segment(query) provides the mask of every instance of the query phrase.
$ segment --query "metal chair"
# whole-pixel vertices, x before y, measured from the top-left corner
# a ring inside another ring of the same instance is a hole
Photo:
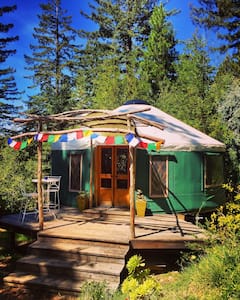
[[[47,176],[47,179],[49,180],[48,187],[48,191],[51,202],[50,200],[50,207],[56,209],[60,210],[60,188],[61,176],[56,176],[50,175],[52,176]],[[51,196],[52,194],[52,198]]]
[[[35,218],[37,218],[38,214],[37,204],[37,200],[38,194],[35,192],[28,193],[26,192],[24,187],[21,187],[21,191],[23,199],[20,207],[20,211],[19,218],[22,224],[24,222],[27,215],[35,215]]]

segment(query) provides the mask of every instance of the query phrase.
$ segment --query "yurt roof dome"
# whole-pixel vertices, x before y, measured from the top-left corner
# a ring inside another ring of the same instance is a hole
[[[161,124],[165,128],[162,130],[153,126],[147,126],[141,123],[136,125],[136,130],[140,135],[145,133],[155,139],[156,137],[160,139],[164,139],[165,141],[161,148],[163,150],[192,151],[202,151],[221,152],[225,151],[225,144],[211,137],[179,120],[157,108],[147,104],[147,102],[138,100],[132,100],[127,102],[113,111],[114,113],[119,112],[119,113],[128,112],[130,113],[138,109],[140,110],[144,108],[148,105],[150,109],[144,111],[135,113],[135,115],[148,120]],[[140,103],[141,101],[146,103]]]

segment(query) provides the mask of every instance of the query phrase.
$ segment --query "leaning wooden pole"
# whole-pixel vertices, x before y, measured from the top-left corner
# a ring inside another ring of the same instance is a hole
[[[39,229],[42,230],[43,230],[44,225],[43,218],[43,200],[42,181],[42,142],[39,141],[37,145],[38,164],[37,175],[37,183],[38,201],[38,211],[39,225]],[[42,125],[40,122],[39,125],[39,133],[41,130]]]
[[[135,176],[136,176],[135,172],[136,168],[135,161],[135,149],[133,146],[129,145],[129,151],[130,175],[130,235],[131,239],[134,239],[135,237]]]

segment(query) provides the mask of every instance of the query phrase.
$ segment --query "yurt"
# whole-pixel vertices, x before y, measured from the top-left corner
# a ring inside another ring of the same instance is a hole
[[[129,207],[129,197],[130,185],[134,183],[135,199],[139,191],[147,202],[147,213],[151,214],[170,213],[192,213],[209,211],[213,210],[225,201],[225,193],[222,187],[224,181],[223,162],[223,157],[225,150],[225,145],[218,141],[141,100],[131,100],[114,110],[90,111],[81,114],[81,122],[74,133],[70,134],[64,139],[52,144],[52,174],[61,175],[61,205],[76,207],[76,197],[82,193],[90,194],[92,207]],[[130,167],[134,168],[134,181],[130,177]],[[133,152],[135,157],[130,157]]]

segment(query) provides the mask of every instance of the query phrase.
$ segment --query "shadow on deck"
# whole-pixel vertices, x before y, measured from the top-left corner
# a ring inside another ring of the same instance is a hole
[[[44,230],[40,232],[38,222],[34,216],[29,215],[24,223],[19,222],[19,215],[7,215],[0,218],[0,227],[13,232],[22,233],[37,238],[39,233],[47,235],[58,235],[64,238],[76,239],[81,238],[93,240],[102,240],[120,243],[129,244],[134,248],[147,249],[159,248],[186,249],[186,243],[197,242],[201,242],[205,240],[204,230],[192,223],[184,220],[182,216],[178,216],[169,214],[165,214],[141,217],[135,217],[135,239],[131,239],[130,232],[130,215],[129,210],[114,208],[98,208],[88,209],[81,212],[75,208],[65,207],[56,213],[56,218],[49,216],[45,216],[44,223]]]
[[[176,268],[180,252],[188,249],[187,244],[194,242],[203,242],[205,238],[203,230],[195,225],[185,221],[174,215],[158,215],[135,218],[135,239],[131,239],[130,230],[130,215],[128,210],[111,208],[97,208],[85,210],[81,213],[75,208],[63,208],[56,214],[57,218],[46,216],[44,223],[44,230],[40,231],[38,221],[30,216],[24,223],[19,222],[19,215],[13,215],[5,216],[0,218],[0,226],[10,231],[24,233],[36,238],[28,248],[27,255],[18,260],[15,271],[4,277],[4,284],[25,287],[32,289],[40,289],[50,290],[55,289],[67,294],[78,294],[83,283],[90,280],[107,282],[108,286],[113,289],[117,289],[126,276],[126,262],[133,254],[139,254],[145,259],[146,265],[155,273],[162,273]]]

